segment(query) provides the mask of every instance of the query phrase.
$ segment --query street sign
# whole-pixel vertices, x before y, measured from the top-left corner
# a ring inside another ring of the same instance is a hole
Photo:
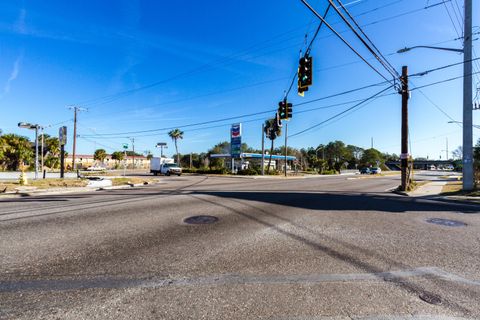
[[[59,142],[60,146],[65,145],[67,142],[67,127],[65,126],[63,126],[59,128]]]
[[[231,154],[232,158],[240,158],[241,150],[241,124],[239,123],[237,124],[232,124],[231,131]]]
[[[123,145],[123,149],[126,149],[124,150],[128,149],[128,144],[124,143]]]

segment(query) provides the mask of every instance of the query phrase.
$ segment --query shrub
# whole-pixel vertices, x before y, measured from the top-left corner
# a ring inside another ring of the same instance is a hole
[[[237,174],[240,175],[258,175],[259,173],[256,169],[252,168],[246,168],[248,169],[238,170]]]

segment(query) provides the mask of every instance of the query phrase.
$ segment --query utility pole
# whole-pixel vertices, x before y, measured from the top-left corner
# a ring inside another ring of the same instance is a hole
[[[371,149],[375,148],[374,147],[374,141],[372,136],[371,138]]]
[[[130,138],[131,142],[132,142],[133,158],[133,169],[135,169],[135,151],[134,144],[135,140],[134,138]]]
[[[41,167],[42,175],[43,179],[45,179],[44,162],[44,127],[41,127],[42,134],[41,141]]]
[[[190,170],[192,167],[192,151],[190,154]]]
[[[472,0],[465,0],[465,11],[464,15],[465,19],[464,24],[464,49],[463,47],[464,56],[463,101],[463,190],[468,191],[472,190],[474,186],[473,153],[473,141],[472,114],[473,110],[472,99]]]
[[[448,162],[449,158],[448,145],[448,137],[446,137],[446,159]]]
[[[38,179],[38,130],[39,128],[37,124],[35,127],[35,180]]]
[[[401,162],[401,191],[407,191],[409,182],[408,171],[408,132],[408,100],[409,96],[408,81],[408,67],[403,65],[401,78],[402,86],[401,90],[402,100],[402,107],[401,140],[401,156],[400,154]]]
[[[73,141],[72,160],[72,167],[75,172],[76,168],[76,164],[75,160],[76,154],[76,149],[77,125],[77,113],[80,111],[86,111],[86,109],[78,107],[79,106],[71,106],[73,107],[69,107],[69,109],[74,111],[74,124]]]
[[[285,122],[285,159],[284,157],[285,161],[285,177],[287,177],[287,146],[288,129],[288,124],[289,123]]]
[[[262,177],[264,175],[265,167],[264,169],[265,159],[265,147],[264,142],[265,132],[265,124],[262,124],[262,138],[261,143],[262,149],[261,172]]]

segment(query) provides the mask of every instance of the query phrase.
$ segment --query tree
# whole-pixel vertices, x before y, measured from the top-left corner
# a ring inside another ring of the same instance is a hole
[[[346,148],[347,152],[347,156],[349,164],[349,167],[353,169],[354,168],[356,169],[363,154],[364,150],[363,148],[352,145],[347,145]]]
[[[226,141],[218,143],[215,146],[208,150],[208,154],[209,158],[212,154],[230,154],[231,150],[230,149],[230,143]],[[218,158],[212,158],[209,162],[209,167],[212,168],[223,168],[224,166],[224,159]]]
[[[124,152],[120,151],[114,151],[111,156],[112,160],[114,160],[118,162],[123,160],[124,158]]]
[[[455,160],[459,160],[463,158],[463,148],[462,146],[458,146],[458,148],[453,151],[452,150],[452,155],[454,159]]]
[[[8,134],[0,136],[0,164],[4,169],[11,170],[18,170],[21,164],[25,162],[29,164],[33,163],[34,148],[32,148],[32,144],[27,137],[20,136],[15,134]]]
[[[60,145],[58,137],[53,137],[45,133],[43,136],[44,145],[44,149],[43,153],[44,161],[45,166],[52,168],[60,168]],[[38,141],[42,141],[42,136],[41,134]]]
[[[337,141],[332,142],[328,143],[325,147],[325,158],[328,163],[330,168],[339,171],[345,162],[348,162],[348,152],[346,149],[345,144],[341,141]]]
[[[362,157],[360,161],[360,165],[363,167],[375,166],[376,168],[378,162],[379,164],[384,163],[384,159],[382,153],[374,148],[372,148],[364,150]]]
[[[269,173],[274,146],[274,140],[279,136],[281,136],[281,128],[277,125],[277,121],[274,117],[273,119],[269,119],[265,121],[264,132],[267,138],[271,140],[271,144],[270,155],[267,170],[267,174]]]
[[[474,169],[475,175],[474,173],[475,178],[475,182],[478,183],[480,182],[480,138],[473,149],[474,163]]]
[[[177,128],[177,129],[172,130],[169,132],[168,133],[169,137],[174,141],[175,145],[176,152],[177,158],[177,164],[180,165],[180,156],[178,152],[178,146],[177,142],[179,139],[183,139],[183,136],[184,132]]]
[[[102,164],[103,162],[107,156],[107,154],[105,150],[103,149],[96,149],[94,153],[94,160],[99,160]]]

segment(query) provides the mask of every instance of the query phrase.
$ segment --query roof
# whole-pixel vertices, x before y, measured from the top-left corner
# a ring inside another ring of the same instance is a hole
[[[241,153],[240,156],[242,158],[262,158],[262,154],[256,153]],[[210,157],[213,158],[231,158],[231,154],[211,154]],[[277,160],[282,160],[286,159],[284,155],[271,155],[272,159]],[[287,160],[296,160],[296,156],[287,156]],[[270,155],[269,154],[265,154],[265,159],[269,159]]]

